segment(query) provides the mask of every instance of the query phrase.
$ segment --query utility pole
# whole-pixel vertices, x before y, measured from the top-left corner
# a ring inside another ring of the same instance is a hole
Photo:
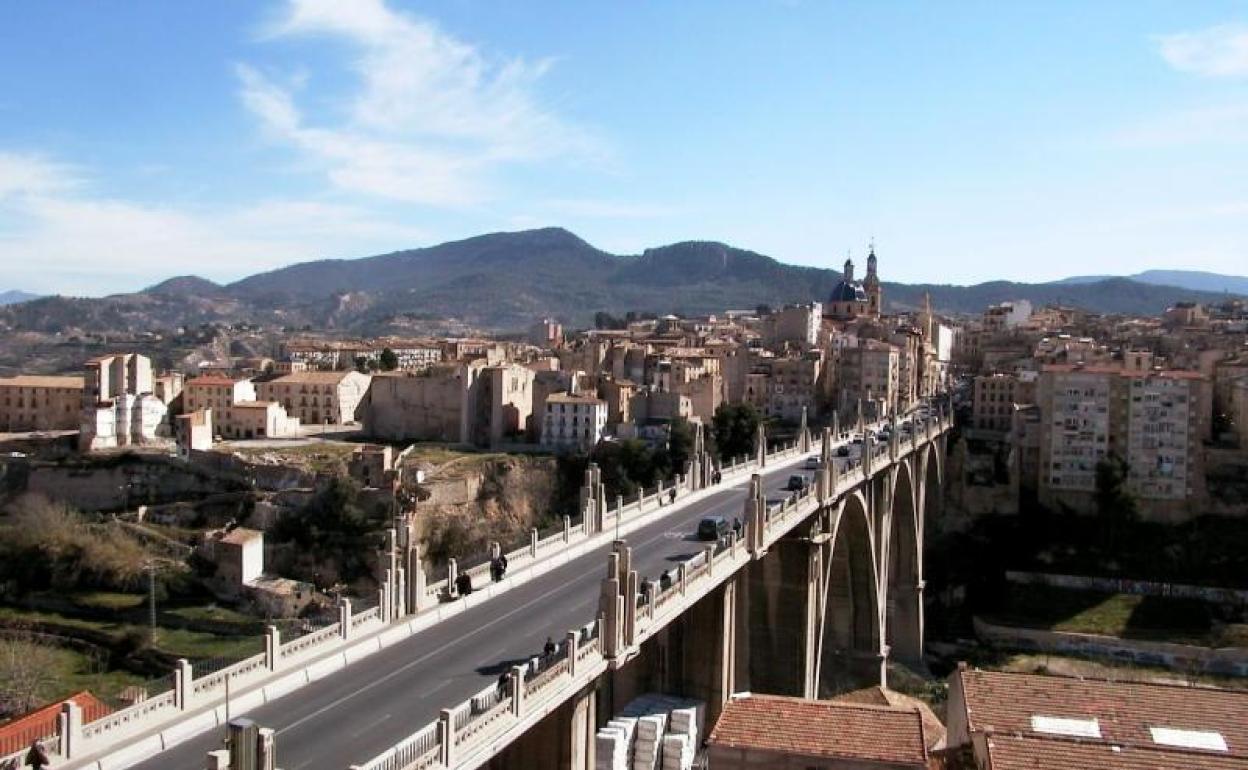
[[[148,594],[150,634],[153,641],[155,640],[157,621],[155,587],[155,572],[156,568],[154,563],[149,562],[145,567],[148,574]]]

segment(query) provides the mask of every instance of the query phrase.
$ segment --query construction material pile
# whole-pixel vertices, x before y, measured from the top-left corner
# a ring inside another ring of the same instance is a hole
[[[597,732],[595,770],[690,770],[693,766],[705,719],[705,703],[698,701],[659,694],[646,694],[629,703],[618,716]]]

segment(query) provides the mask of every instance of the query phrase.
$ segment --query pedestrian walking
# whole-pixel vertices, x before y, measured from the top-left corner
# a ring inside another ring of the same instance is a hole
[[[32,743],[30,748],[26,755],[25,760],[26,764],[37,770],[47,767],[51,764],[46,751],[37,738]]]
[[[557,650],[555,643],[553,642],[553,638],[548,636],[543,649],[543,654],[544,658],[549,659],[553,658]]]

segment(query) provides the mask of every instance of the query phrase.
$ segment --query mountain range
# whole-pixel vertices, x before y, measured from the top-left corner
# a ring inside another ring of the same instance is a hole
[[[1156,285],[1176,287],[1200,291],[1223,292],[1240,295],[1248,295],[1248,276],[1235,276],[1203,271],[1183,270],[1166,270],[1154,269],[1123,277],[1138,282]],[[1063,283],[1077,284],[1098,282],[1114,276],[1099,275],[1097,276],[1079,276],[1063,279]]]
[[[47,297],[0,308],[0,324],[9,328],[63,333],[75,330],[141,331],[211,322],[239,322],[333,329],[360,334],[401,333],[426,321],[453,318],[468,326],[499,331],[522,329],[541,316],[553,316],[571,325],[589,325],[596,310],[620,314],[630,311],[695,314],[824,299],[841,278],[840,270],[787,265],[764,255],[715,242],[693,241],[648,249],[637,255],[616,255],[600,250],[565,229],[547,228],[484,235],[434,246],[353,260],[322,260],[296,264],[223,285],[195,276],[174,277],[138,292],[98,298]],[[968,286],[883,283],[885,303],[889,309],[916,309],[928,292],[936,309],[948,313],[980,313],[987,304],[1017,299],[1079,306],[1102,313],[1155,314],[1179,300],[1211,302],[1225,298],[1220,292],[1172,286],[1131,278],[1099,277],[1034,284],[997,281]],[[881,274],[887,275],[887,256],[881,258]]]
[[[18,290],[9,290],[0,292],[0,306],[2,306],[24,302],[38,298],[38,295]]]

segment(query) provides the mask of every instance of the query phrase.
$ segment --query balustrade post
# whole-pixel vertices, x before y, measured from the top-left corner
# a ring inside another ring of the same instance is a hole
[[[343,640],[349,639],[351,635],[351,621],[352,613],[350,600],[344,597],[339,599],[339,613],[340,635]]]
[[[206,759],[206,766],[207,770],[230,770],[230,754],[228,749],[219,749],[207,752]],[[353,770],[359,766],[352,766]]]
[[[575,678],[576,672],[577,655],[579,639],[579,630],[569,630],[565,638],[565,647],[568,663],[568,669],[570,677]]]
[[[520,718],[523,713],[523,708],[526,666],[516,665],[512,667],[510,675],[510,683],[512,694],[511,712],[515,717]]]
[[[193,673],[191,665],[186,659],[178,659],[175,663],[173,674],[175,707],[179,710],[185,711],[190,704],[193,680]],[[267,652],[267,637],[266,639],[266,654]]]
[[[708,566],[707,571],[708,576],[713,575],[713,569],[716,545],[707,545],[704,552],[705,552]]]
[[[532,558],[536,559],[538,546],[538,530],[534,528],[530,530],[530,554]]]
[[[439,746],[440,752],[439,760],[443,767],[453,767],[455,735],[454,726],[454,712],[450,709],[442,709],[439,714],[438,727]]]
[[[383,623],[387,623],[391,619],[392,607],[391,594],[393,583],[393,573],[387,568],[384,573],[384,578],[378,590],[378,614]]]
[[[457,595],[457,580],[458,574],[457,563],[457,559],[452,557],[447,560],[448,569],[447,574],[447,590],[449,595],[453,597]]]
[[[269,625],[265,627],[264,651],[265,649],[266,667],[271,673],[277,670],[280,653],[281,636],[278,628],[274,625]],[[179,659],[178,663],[180,668],[185,661]],[[187,666],[189,670],[189,662]]]
[[[72,701],[66,701],[61,704],[61,709],[57,722],[58,752],[64,759],[71,759],[80,753],[82,741],[82,707]]]
[[[681,562],[678,566],[678,571],[679,589],[682,596],[686,594],[687,580],[687,575],[686,562]]]
[[[571,534],[571,518],[566,515],[563,518],[563,542],[566,544],[570,542]]]
[[[395,579],[395,588],[392,594],[394,597],[394,608],[392,620],[404,617],[408,614],[407,610],[406,601],[407,594],[406,587],[406,569],[402,567],[398,567]]]

